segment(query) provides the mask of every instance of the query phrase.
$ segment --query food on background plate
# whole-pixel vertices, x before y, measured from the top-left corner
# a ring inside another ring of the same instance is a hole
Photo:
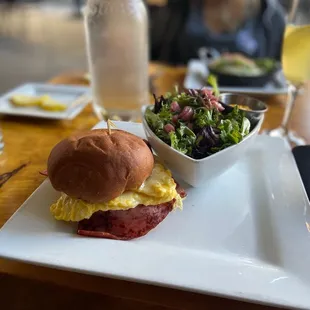
[[[262,76],[271,71],[275,68],[276,62],[275,60],[267,58],[250,59],[246,57],[241,54],[231,54],[227,53],[216,59],[209,64],[209,68],[212,70],[222,74],[241,76],[248,77]]]
[[[79,223],[77,233],[81,235],[114,239],[127,240],[143,236],[158,225],[173,209],[182,208],[182,199],[187,195],[176,183],[167,169],[154,157],[151,150],[144,140],[130,133],[120,130],[102,130],[94,130],[65,139],[56,145],[51,152],[48,161],[48,176],[53,187],[62,193],[60,198],[51,206],[50,210],[56,220],[70,221]]]
[[[44,110],[49,111],[63,111],[67,109],[67,105],[64,104],[55,100],[49,96],[47,95],[45,95],[41,97],[39,107]]]
[[[183,92],[167,93],[165,96],[155,97],[155,105],[146,109],[145,114],[145,118],[152,131],[163,141],[176,150],[195,159],[201,159],[227,148],[240,142],[249,134],[251,126],[249,119],[245,117],[245,112],[235,106],[231,112],[226,112],[224,108],[217,99],[218,93],[216,82],[210,78],[209,81],[215,86],[214,91],[206,89],[196,90],[190,89]]]
[[[10,98],[11,103],[19,107],[29,107],[38,106],[40,103],[40,97],[35,96],[21,95],[15,95]]]
[[[16,106],[19,107],[37,107],[47,111],[52,111],[56,112],[59,111],[63,111],[67,109],[67,105],[57,101],[52,98],[48,95],[39,96],[17,95],[13,95],[10,99],[11,103]]]

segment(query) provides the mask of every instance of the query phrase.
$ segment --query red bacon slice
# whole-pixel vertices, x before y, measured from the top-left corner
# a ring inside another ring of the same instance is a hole
[[[173,201],[153,206],[148,206],[140,205],[134,208],[128,210],[106,211],[107,212],[99,211],[93,214],[90,219],[86,219],[79,222],[77,233],[80,235],[94,237],[122,240],[129,240],[143,236],[153,229],[161,222],[162,222],[171,211],[176,200],[171,200]],[[178,184],[177,189],[182,198],[186,196],[185,192]]]
[[[106,211],[107,212],[99,211],[93,214],[90,219],[80,221],[78,227],[78,234],[88,236],[124,240],[128,240],[143,236],[158,225],[162,221],[163,221],[172,209],[174,201],[154,206],[148,206],[140,205],[134,208],[128,210]]]

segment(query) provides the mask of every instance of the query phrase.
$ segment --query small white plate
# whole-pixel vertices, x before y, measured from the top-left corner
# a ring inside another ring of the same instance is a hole
[[[188,194],[182,211],[173,212],[155,229],[146,236],[132,241],[120,241],[82,237],[75,234],[75,225],[54,220],[49,211],[49,207],[59,196],[47,180],[36,190],[0,231],[0,256],[3,257],[56,268],[96,275],[124,279],[209,294],[213,294],[256,302],[301,309],[310,309],[310,263],[309,203],[291,151],[282,140],[265,136],[258,136],[254,145],[238,163],[206,187],[194,188],[183,184]],[[133,123],[115,122],[118,128],[129,131],[144,138],[143,126]],[[97,128],[107,127],[105,123],[100,123]]]
[[[64,119],[72,119],[76,117],[91,100],[91,91],[89,87],[78,86],[45,84],[35,83],[26,83],[6,93],[0,97],[0,114],[20,116],[25,116],[59,120]],[[67,110],[54,112],[52,111],[46,111],[36,107],[17,107],[10,103],[10,98],[15,94],[21,95],[40,96],[45,95],[49,95],[54,99],[68,106]],[[83,99],[76,104],[75,101],[81,97],[83,95]]]
[[[287,88],[285,80],[281,71],[276,78],[276,82],[272,82],[263,87],[219,87],[220,92],[241,93],[251,95],[262,95],[267,96],[272,95],[287,94]],[[188,65],[187,72],[184,82],[184,87],[186,88],[199,89],[207,85],[203,82],[203,77],[208,77],[208,70],[204,64],[198,59],[194,59],[189,61]]]

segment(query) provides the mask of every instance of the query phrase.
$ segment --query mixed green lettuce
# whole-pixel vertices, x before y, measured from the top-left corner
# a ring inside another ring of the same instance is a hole
[[[204,90],[190,90],[180,93],[176,92],[167,94],[158,98],[154,96],[155,100],[155,105],[147,109],[145,113],[145,117],[148,124],[152,130],[159,138],[172,147],[182,153],[196,159],[201,159],[242,141],[243,138],[249,134],[251,125],[249,120],[245,116],[244,112],[238,109],[238,105],[234,107],[231,112],[226,112],[217,99],[213,91]]]

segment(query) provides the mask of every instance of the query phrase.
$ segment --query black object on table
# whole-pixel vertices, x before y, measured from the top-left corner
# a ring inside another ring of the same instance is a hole
[[[306,145],[308,146],[301,146],[295,147],[292,151],[298,168],[308,197],[310,200],[310,145]]]

